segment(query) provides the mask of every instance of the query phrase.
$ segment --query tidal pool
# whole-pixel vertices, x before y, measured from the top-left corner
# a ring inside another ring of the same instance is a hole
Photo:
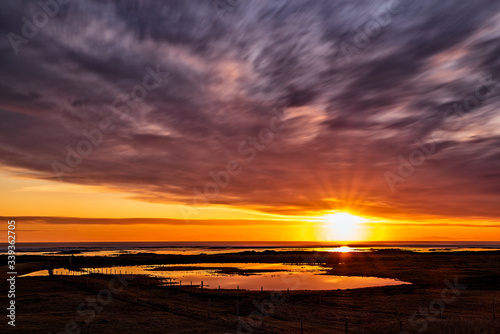
[[[263,289],[268,290],[321,290],[348,289],[405,284],[409,283],[391,279],[372,277],[342,276],[326,275],[327,268],[316,265],[303,265],[267,263],[199,263],[195,264],[183,264],[113,267],[107,271],[119,274],[148,275],[164,279],[165,284],[200,286],[202,281],[205,288],[214,289],[232,289],[257,290]]]
[[[253,290],[324,290],[349,289],[406,284],[411,284],[393,279],[373,277],[345,276],[326,275],[327,268],[316,265],[305,265],[266,263],[198,263],[191,264],[148,265],[140,266],[122,266],[103,268],[82,268],[82,271],[71,272],[65,269],[58,269],[54,270],[55,275],[79,275],[93,273],[139,275],[147,275],[162,278],[165,285],[187,285],[200,286],[203,281],[204,288],[213,289],[232,289]],[[47,270],[41,270],[23,276],[48,276]]]

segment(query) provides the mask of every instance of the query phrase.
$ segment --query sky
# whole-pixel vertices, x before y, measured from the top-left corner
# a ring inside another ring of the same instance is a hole
[[[5,220],[16,218],[21,241],[329,240],[499,240],[500,231],[500,1],[414,1],[410,0],[378,1],[145,1],[46,1],[3,0],[0,7],[0,216]]]

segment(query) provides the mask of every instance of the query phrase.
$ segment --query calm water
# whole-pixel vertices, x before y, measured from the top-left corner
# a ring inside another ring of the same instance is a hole
[[[91,247],[65,247],[61,249],[51,248],[24,248],[17,251],[19,255],[38,255],[61,256],[68,256],[68,252],[75,252],[75,255],[94,256],[109,256],[113,257],[128,254],[143,254],[147,253],[151,254],[166,255],[170,254],[175,255],[223,254],[250,251],[254,251],[261,252],[266,250],[283,251],[307,251],[330,252],[367,252],[375,250],[390,249],[397,249],[418,252],[446,252],[469,251],[491,251],[500,250],[500,245],[496,246],[482,247],[478,245],[473,247],[453,246],[444,246],[439,247],[435,246],[418,247],[412,246],[400,246],[348,247],[350,246],[324,247],[250,247],[246,248],[234,247],[174,247],[130,248],[124,249],[120,248],[110,249],[103,249]],[[4,250],[0,255],[5,255],[7,254]]]
[[[349,243],[323,242],[88,242],[66,243],[62,242],[54,243],[17,243],[16,248],[17,255],[48,255],[52,256],[65,255],[69,252],[78,252],[83,255],[90,256],[118,256],[124,254],[150,253],[159,254],[171,254],[186,255],[211,254],[232,253],[246,251],[263,251],[267,250],[284,251],[303,251],[354,252],[366,252],[375,249],[398,249],[419,252],[432,252],[477,251],[500,250],[500,241],[482,242],[452,242],[442,241],[440,242],[355,242]],[[0,254],[5,256],[7,249],[7,243],[0,243]]]
[[[202,280],[205,288],[235,289],[238,287],[245,290],[260,290],[261,286],[265,290],[320,290],[349,289],[392,285],[409,284],[398,280],[372,277],[358,277],[325,275],[325,268],[320,266],[308,265],[273,264],[237,263],[204,263],[200,264],[129,266],[96,269],[100,272],[133,275],[148,275],[163,278],[166,284],[201,286]],[[45,276],[49,273],[45,270],[31,273],[24,276]],[[70,274],[66,269],[57,269],[54,274]],[[97,271],[91,268],[83,268],[84,272],[75,274],[84,274]]]
[[[372,277],[354,277],[325,275],[325,267],[308,265],[237,263],[201,263],[203,264],[148,266],[129,266],[100,269],[85,268],[83,272],[74,272],[70,274],[87,274],[91,272],[107,270],[107,273],[146,275],[162,278],[166,283],[199,286],[202,280],[206,288],[237,289],[258,290],[262,287],[266,290],[321,290],[346,289],[405,284],[409,284],[397,280]],[[266,250],[283,251],[361,252],[383,249],[398,249],[419,252],[491,251],[500,249],[500,242],[463,242],[457,243],[449,242],[415,243],[411,244],[399,243],[338,244],[282,242],[259,242],[152,242],[116,243],[105,242],[103,243],[55,243],[17,244],[18,255],[26,254],[56,256],[75,251],[82,256],[119,256],[125,254],[165,254],[188,255],[233,253],[247,251],[262,252]],[[24,276],[45,276],[49,273],[45,270],[31,273]],[[66,275],[71,273],[64,269],[56,269],[54,273]],[[2,252],[6,251],[6,245],[2,245]],[[240,270],[230,270],[235,267]]]

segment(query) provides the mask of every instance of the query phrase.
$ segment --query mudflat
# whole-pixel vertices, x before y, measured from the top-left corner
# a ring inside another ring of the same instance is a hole
[[[344,290],[306,291],[293,289],[280,291],[259,291],[202,289],[198,286],[164,285],[161,281],[142,276],[101,274],[34,277],[18,277],[16,283],[16,327],[8,326],[5,318],[1,326],[15,333],[239,333],[352,333],[500,333],[500,252],[441,252],[417,253],[405,251],[391,250],[360,253],[292,252],[248,252],[208,255],[173,255],[138,254],[115,257],[73,256],[72,269],[79,267],[105,267],[152,264],[192,264],[195,269],[197,263],[303,263],[326,266],[328,275],[369,276],[398,279],[413,284]],[[34,256],[18,256],[18,275],[45,268],[47,257]],[[70,256],[51,257],[52,267],[68,267]],[[2,305],[6,305],[7,295],[1,295]],[[235,270],[226,274],[242,274]],[[2,270],[4,285],[6,270]]]

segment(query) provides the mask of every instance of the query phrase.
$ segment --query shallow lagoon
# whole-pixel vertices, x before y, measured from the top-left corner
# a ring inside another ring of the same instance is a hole
[[[204,288],[213,289],[231,289],[258,290],[262,289],[267,290],[323,290],[350,289],[393,285],[410,284],[399,280],[373,277],[343,276],[325,275],[327,268],[316,265],[303,265],[264,263],[201,263],[195,264],[150,265],[138,266],[123,266],[108,268],[82,268],[82,272],[69,272],[65,269],[55,269],[55,275],[75,274],[79,275],[94,272],[111,274],[146,275],[162,278],[165,284],[180,285],[189,285],[200,286],[203,280]],[[44,276],[48,275],[47,269],[31,273],[25,276]]]

